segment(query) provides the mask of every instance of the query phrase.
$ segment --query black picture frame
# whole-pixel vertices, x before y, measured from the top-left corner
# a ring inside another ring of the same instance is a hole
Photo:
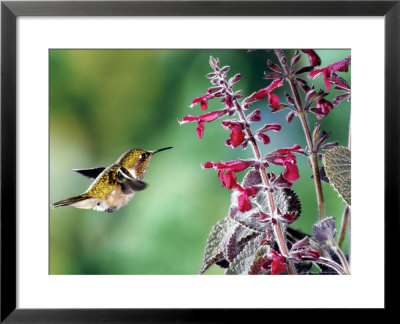
[[[1,1],[1,8],[1,318],[1,322],[10,323],[78,323],[99,322],[103,323],[154,322],[223,322],[237,317],[242,310],[217,309],[211,310],[177,309],[16,309],[16,189],[16,130],[16,40],[17,35],[16,20],[18,16],[222,16],[384,16],[385,24],[385,186],[385,309],[391,309],[395,301],[389,293],[395,289],[398,275],[389,266],[396,254],[392,239],[399,237],[399,208],[397,202],[399,198],[399,167],[400,76],[400,0],[394,1],[121,1]],[[262,310],[251,310],[253,318],[262,317]],[[374,158],[365,156],[366,160]]]

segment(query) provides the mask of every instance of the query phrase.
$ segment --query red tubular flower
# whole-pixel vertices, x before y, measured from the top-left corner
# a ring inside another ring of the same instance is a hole
[[[291,147],[293,148],[288,148],[280,149],[275,151],[276,153],[284,155],[285,154],[292,153],[290,152],[303,153],[304,155],[304,150],[302,149],[300,145],[296,144]]]
[[[262,133],[258,133],[257,135],[256,133],[256,138],[259,140],[263,142],[264,145],[265,143],[265,145],[270,143],[270,139],[268,135],[267,137],[267,135]]]
[[[268,100],[270,104],[274,109],[278,109],[278,111],[280,107],[279,102],[279,97],[276,95],[272,93],[272,91],[279,87],[283,85],[283,78],[278,78],[280,79],[275,79],[269,86],[258,91],[254,93],[245,99],[244,102],[246,104],[253,103],[253,102],[264,98],[268,96]]]
[[[309,249],[307,250],[306,250],[299,252],[296,254],[297,258],[301,260],[304,256],[305,257],[311,258],[316,261],[317,260],[320,258],[320,254],[319,251],[313,249]]]
[[[207,162],[202,166],[205,168],[209,168],[213,167],[218,170],[230,170],[236,173],[236,172],[240,172],[255,164],[255,161],[251,160],[232,160],[234,161],[217,162],[219,163],[211,162],[212,161]]]
[[[296,163],[296,158],[293,154],[289,154],[284,158],[283,165],[285,168],[283,175],[283,176],[286,180],[294,182],[295,181],[299,178],[299,172]]]
[[[282,108],[281,104],[280,106],[279,98],[276,94],[270,93],[268,93],[268,101],[272,109],[271,108],[271,112],[275,112],[281,110]]]
[[[232,189],[238,190],[241,193],[238,198],[238,207],[239,211],[244,212],[252,209],[252,205],[248,198],[258,194],[259,188],[252,187],[244,188],[237,183],[235,172],[240,172],[255,164],[255,161],[249,160],[237,160],[233,161],[219,162],[217,163],[209,161],[203,164],[203,168],[214,168],[218,170],[218,176],[221,181],[221,185],[231,190]]]
[[[287,269],[285,265],[285,264],[280,261],[273,261],[271,265],[271,275],[274,275],[282,273],[286,271]]]
[[[252,112],[252,113],[247,116],[248,121],[251,122],[256,122],[261,121],[261,111],[258,109],[257,109]]]
[[[228,113],[228,109],[223,109],[221,110],[214,111],[198,116],[194,116],[190,115],[183,117],[182,121],[178,121],[181,125],[187,123],[194,122],[198,122],[198,125],[196,129],[196,133],[197,133],[200,139],[202,139],[204,131],[204,123],[213,121]]]
[[[264,261],[261,265],[261,269],[266,271],[267,270],[270,268],[272,261],[273,260],[268,259]]]
[[[252,208],[251,201],[250,203],[249,197],[251,197],[257,194],[259,190],[259,188],[252,187],[244,188],[238,184],[236,184],[235,189],[242,193],[239,195],[238,200],[238,210],[241,212],[245,212],[251,210]]]
[[[284,179],[291,182],[296,181],[299,177],[299,172],[296,163],[296,157],[292,152],[304,153],[304,150],[300,146],[296,144],[291,148],[280,149],[270,153],[265,156],[265,159],[269,162],[277,165],[281,165],[285,167],[283,175]]]
[[[321,60],[320,58],[314,50],[308,49],[302,49],[303,52],[307,54],[311,65],[313,66],[317,66],[321,65]]]
[[[200,103],[201,104],[201,108],[202,110],[206,110],[208,107],[208,101],[209,99],[213,99],[215,97],[214,95],[210,93],[207,93],[203,95],[198,97],[194,98],[190,106],[189,107],[191,108],[196,105]]]
[[[283,256],[273,249],[271,249],[269,257],[272,258],[273,261],[271,265],[271,274],[278,274],[283,272],[287,270],[285,264],[285,257]]]
[[[220,183],[228,189],[233,189],[237,183],[237,180],[234,172],[230,170],[225,173],[224,174],[224,170],[219,170],[218,172],[218,176],[222,182]]]
[[[240,145],[242,144],[245,139],[245,134],[243,131],[243,127],[242,123],[235,121],[226,120],[222,122],[222,126],[227,129],[229,129],[233,132],[230,135],[230,139],[226,140],[226,145],[235,148]]]
[[[328,115],[328,114],[333,108],[333,104],[330,102],[324,99],[322,99],[317,102],[315,109],[312,109],[313,112],[316,113],[316,118],[319,120]]]
[[[248,196],[244,195],[246,194],[240,194],[238,198],[238,210],[241,212],[245,212],[251,210],[252,208],[251,202],[249,200]]]
[[[255,135],[257,139],[261,141],[265,144],[269,144],[270,142],[270,138],[265,134],[264,133],[268,131],[273,131],[277,132],[280,131],[281,127],[279,124],[273,123],[271,124],[267,124],[263,127],[256,131]]]
[[[271,267],[271,275],[274,275],[279,274],[284,272],[288,269],[287,268],[285,264],[286,259],[283,256],[273,249],[272,248],[270,252],[268,255],[268,259],[264,261],[261,265],[261,269],[266,270],[270,269]]]
[[[331,82],[329,79],[331,76],[333,72],[347,72],[348,70],[348,66],[350,65],[351,61],[351,56],[339,61],[327,66],[327,67],[320,69],[316,69],[310,72],[308,76],[310,78],[315,78],[322,74],[324,79],[325,86],[328,91],[330,90],[330,86]]]
[[[235,173],[240,172],[244,170],[253,165],[255,162],[250,160],[246,161],[247,160],[236,160],[232,161],[221,162],[215,163],[210,161],[203,164],[203,168],[214,168],[218,170],[218,176],[221,181],[221,185],[229,189],[236,189],[237,186],[239,186],[236,181]]]

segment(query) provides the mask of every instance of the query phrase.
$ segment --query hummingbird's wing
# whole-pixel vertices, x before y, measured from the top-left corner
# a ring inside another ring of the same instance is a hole
[[[137,179],[133,178],[127,169],[123,167],[121,167],[117,170],[117,174],[116,179],[119,184],[120,185],[123,192],[127,194],[130,193],[137,191],[140,191],[146,188],[147,184]]]
[[[99,174],[105,170],[105,168],[103,167],[99,167],[99,168],[81,169],[73,169],[73,171],[75,171],[93,180],[96,179]]]

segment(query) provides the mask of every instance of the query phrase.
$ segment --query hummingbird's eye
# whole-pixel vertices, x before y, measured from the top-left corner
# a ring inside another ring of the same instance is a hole
[[[140,159],[144,160],[147,159],[147,158],[149,154],[147,153],[143,153],[140,155]]]

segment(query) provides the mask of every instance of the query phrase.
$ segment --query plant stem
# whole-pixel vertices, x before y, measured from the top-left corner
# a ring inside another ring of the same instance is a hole
[[[305,113],[303,110],[298,115],[301,121],[306,138],[308,147],[310,148],[311,152],[309,159],[313,174],[314,183],[316,191],[317,199],[318,211],[319,219],[323,219],[325,216],[325,209],[324,198],[322,189],[322,185],[320,177],[318,161],[317,153],[313,152],[313,145],[310,132]]]
[[[294,82],[293,76],[290,72],[288,68],[286,63],[286,59],[282,50],[275,50],[275,53],[283,69],[286,76],[286,79],[289,83],[292,92],[297,110],[297,115],[300,119],[306,139],[310,152],[309,161],[312,169],[317,198],[318,209],[319,219],[323,219],[325,216],[325,210],[324,199],[321,182],[319,170],[317,154],[314,150],[312,138],[309,126],[307,120],[306,115],[306,111],[304,110],[296,84]]]
[[[256,141],[253,135],[248,123],[245,115],[242,108],[236,98],[234,102],[236,108],[243,123],[250,142],[255,156],[257,160],[261,162],[261,154]],[[277,221],[273,226],[276,239],[281,253],[284,257],[288,258],[289,252],[287,248],[280,223],[275,217]],[[276,213],[276,209],[274,199],[272,193],[267,189],[267,193],[270,210],[273,217]],[[263,183],[268,188],[270,187],[270,183],[268,177],[265,167],[261,165],[260,168],[260,172]],[[287,266],[289,274],[296,274],[295,268],[291,261],[287,261]]]
[[[313,262],[320,263],[326,265],[330,267],[336,271],[341,275],[346,275],[346,273],[342,268],[340,265],[335,262],[331,260],[326,258],[321,257],[316,261],[313,260]],[[307,260],[305,257],[304,260]],[[311,259],[310,260],[311,262]]]
[[[329,242],[335,253],[336,253],[340,260],[343,266],[344,270],[346,274],[350,274],[350,270],[349,265],[344,254],[343,253],[336,243],[336,242],[332,236],[331,237],[330,235]]]
[[[350,207],[348,206],[346,206],[343,213],[342,219],[341,226],[338,238],[337,243],[340,249],[342,246],[343,242],[345,238],[346,232],[348,226],[349,220],[349,218],[351,214]]]

